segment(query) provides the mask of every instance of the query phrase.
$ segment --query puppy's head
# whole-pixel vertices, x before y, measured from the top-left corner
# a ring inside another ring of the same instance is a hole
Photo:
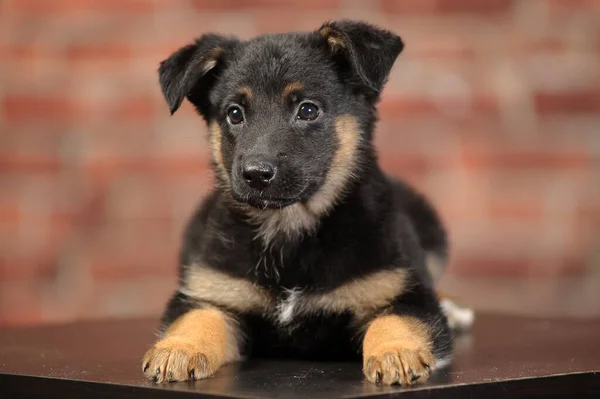
[[[261,36],[247,41],[211,34],[200,37],[195,43],[182,48],[161,63],[159,70],[160,83],[172,114],[179,108],[185,97],[191,102],[208,123],[214,163],[220,183],[239,202],[258,208],[282,208],[298,203],[307,205],[317,212],[333,203],[350,178],[357,174],[364,151],[370,148],[371,129],[375,118],[375,106],[393,63],[403,47],[400,38],[392,33],[364,23],[343,20],[325,24],[314,32]]]

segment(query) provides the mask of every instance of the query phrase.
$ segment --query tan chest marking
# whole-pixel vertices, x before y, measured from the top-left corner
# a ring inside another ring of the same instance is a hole
[[[274,300],[268,291],[261,287],[245,279],[233,277],[227,274],[199,264],[195,264],[188,267],[184,277],[184,282],[179,291],[184,294],[190,297],[198,300],[205,301],[237,311],[242,312],[248,312],[252,311],[256,312],[267,313],[273,310],[275,305]]]
[[[241,312],[257,312],[272,318],[281,325],[288,325],[298,317],[316,314],[333,314],[347,312],[353,312],[356,321],[361,321],[377,310],[386,306],[406,289],[407,269],[397,269],[380,271],[352,281],[330,291],[322,293],[305,291],[300,288],[288,289],[279,300],[265,289],[245,279],[237,278],[201,265],[192,265],[187,271],[180,292],[190,297]]]
[[[391,301],[405,290],[407,272],[404,268],[377,272],[362,278],[354,280],[326,293],[315,293],[305,292],[299,289],[289,290],[284,300],[280,301],[277,305],[276,320],[281,324],[285,325],[293,321],[296,317],[322,313],[327,314],[343,313],[349,311],[353,313],[356,321],[362,320],[377,310],[388,305]]]

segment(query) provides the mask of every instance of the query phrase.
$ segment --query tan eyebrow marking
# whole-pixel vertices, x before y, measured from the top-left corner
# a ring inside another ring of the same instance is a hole
[[[243,86],[239,88],[238,93],[241,95],[245,96],[248,100],[252,99],[253,95],[252,91],[251,90],[248,86]]]
[[[300,82],[296,81],[290,83],[286,85],[283,91],[283,97],[284,101],[291,94],[295,92],[301,91],[305,88],[304,87]]]

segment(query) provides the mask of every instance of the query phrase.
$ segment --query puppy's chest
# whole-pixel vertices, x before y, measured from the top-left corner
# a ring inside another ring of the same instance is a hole
[[[307,288],[298,286],[283,289],[275,295],[274,305],[270,313],[270,317],[278,326],[292,326],[314,316],[336,316],[344,314],[350,314],[354,321],[360,322],[377,311],[390,305],[397,296],[402,294],[405,288],[407,271],[403,268],[376,272],[362,277],[349,280],[332,288],[326,289]]]
[[[316,311],[314,304],[311,304],[311,296],[303,289],[297,287],[292,289],[285,289],[278,297],[276,303],[275,310],[272,316],[276,323],[281,326],[287,326],[298,320],[299,318]]]
[[[360,321],[389,304],[405,290],[409,272],[407,268],[384,266],[378,261],[360,267],[361,260],[343,253],[327,255],[313,251],[308,250],[284,253],[277,251],[269,252],[256,259],[252,256],[246,256],[245,265],[234,271],[226,271],[239,263],[228,257],[217,259],[218,268],[197,266],[189,269],[184,289],[188,295],[244,313],[252,313],[261,315],[275,325],[289,327],[318,316],[327,316],[350,315],[355,321]]]
[[[315,328],[329,328],[340,323],[348,326],[362,318],[362,314],[356,315],[357,307],[336,300],[335,291],[319,293],[311,292],[311,290],[297,287],[284,290],[277,298],[273,311],[268,317],[279,332],[285,336],[297,335],[303,332],[310,334],[316,334]]]
[[[337,299],[336,288],[340,285],[328,281],[324,281],[322,277],[313,275],[313,273],[300,272],[303,268],[298,264],[288,262],[284,267],[280,266],[278,271],[274,266],[270,274],[266,274],[268,283],[273,300],[273,306],[270,311],[270,318],[276,325],[288,328],[313,315],[326,313],[331,314],[339,312],[346,306],[335,306],[333,302]],[[319,280],[319,284],[314,282]]]

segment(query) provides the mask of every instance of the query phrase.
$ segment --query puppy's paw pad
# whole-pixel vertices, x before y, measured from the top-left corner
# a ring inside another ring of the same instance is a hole
[[[434,368],[435,359],[429,349],[407,349],[400,343],[391,343],[382,345],[375,351],[364,358],[363,371],[367,380],[373,383],[389,385],[396,384],[409,385],[426,382]]]
[[[146,352],[142,362],[142,369],[146,377],[157,382],[168,382],[194,380],[208,377],[215,373],[217,368],[202,351],[198,346],[184,339],[174,337],[172,338],[166,338],[158,342]]]

